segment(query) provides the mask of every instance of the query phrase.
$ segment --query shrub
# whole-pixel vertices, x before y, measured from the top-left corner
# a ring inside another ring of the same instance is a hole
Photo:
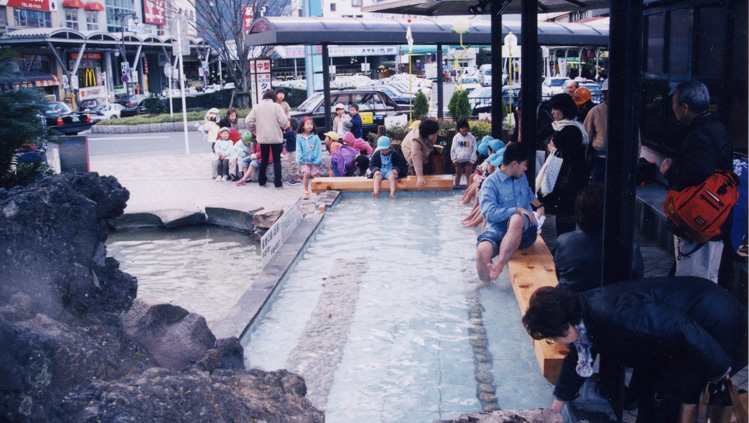
[[[166,112],[166,102],[161,100],[160,98],[155,97],[151,97],[144,100],[144,105],[149,114],[155,115],[158,114]]]
[[[43,115],[42,106],[45,100],[37,90],[23,88],[16,90],[0,90],[0,145],[0,187],[7,188],[17,185],[26,185],[37,177],[47,173],[43,167],[41,161],[26,165],[15,165],[15,154],[21,146],[28,144],[45,144],[47,133],[46,123],[38,117]]]
[[[418,118],[424,115],[427,115],[429,111],[429,104],[426,95],[421,91],[419,91],[416,96],[413,105],[413,114],[414,118]]]
[[[467,90],[459,90],[454,92],[450,100],[448,105],[448,109],[453,119],[458,120],[458,119],[470,117],[472,115],[472,111],[468,97],[468,93]]]
[[[491,135],[492,131],[492,124],[487,120],[474,120],[470,121],[469,120],[470,132],[479,142],[485,135]]]

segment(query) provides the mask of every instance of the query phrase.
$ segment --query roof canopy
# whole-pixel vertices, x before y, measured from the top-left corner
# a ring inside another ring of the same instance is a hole
[[[79,45],[84,42],[91,46],[114,47],[123,38],[121,33],[108,33],[101,31],[80,31],[68,28],[27,28],[8,32],[0,38],[0,45],[17,44],[35,44],[49,42],[56,44],[68,44]],[[125,32],[124,37],[126,45],[142,45],[148,47],[171,47],[173,38],[169,36],[155,36],[148,34],[137,34]]]
[[[345,45],[373,44],[378,45],[405,44],[408,23],[406,19],[340,19],[313,17],[302,18],[294,17],[265,17],[259,19],[254,23],[245,41],[250,45],[295,45],[299,44],[314,45],[324,44]],[[554,23],[540,22],[538,26],[538,41],[540,45],[576,46],[608,46],[608,26],[574,23]],[[452,22],[425,19],[412,21],[411,28],[414,44],[460,44],[460,36],[452,31]],[[481,19],[471,19],[469,33],[463,36],[464,45],[491,45],[491,21]],[[511,32],[521,34],[520,22],[509,22],[503,25],[503,36]]]
[[[475,14],[475,8],[473,12],[468,9],[472,6],[481,6],[479,13],[489,13],[491,0],[475,0],[386,0],[362,8],[362,11],[367,12],[392,13],[410,15],[462,15]],[[538,0],[538,12],[543,13],[606,8],[610,8],[610,1],[604,0]],[[521,13],[521,0],[511,0],[503,13]],[[493,0],[498,2],[503,0]]]

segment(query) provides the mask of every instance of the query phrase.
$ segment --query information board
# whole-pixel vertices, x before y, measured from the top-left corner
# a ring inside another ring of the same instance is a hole
[[[265,267],[296,228],[303,218],[301,210],[301,204],[302,200],[300,197],[275,223],[261,238],[261,268]]]

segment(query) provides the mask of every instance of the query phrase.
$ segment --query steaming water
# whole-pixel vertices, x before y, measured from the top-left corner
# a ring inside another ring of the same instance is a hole
[[[168,303],[178,305],[203,316],[210,322],[220,321],[251,284],[259,272],[260,262],[258,243],[250,239],[248,235],[207,225],[201,225],[168,230],[158,229],[146,229],[110,234],[107,243],[108,254],[118,260],[122,270],[138,278],[138,298],[142,298],[151,303]]]
[[[465,293],[464,284],[477,281],[474,258],[477,231],[460,228],[461,213],[470,210],[460,204],[460,193],[400,193],[396,200],[349,193],[327,217],[282,282],[261,316],[243,338],[247,366],[270,370],[286,368],[304,376],[313,405],[325,410],[327,423],[422,422],[454,418],[463,413],[481,411],[483,405],[477,398],[476,372],[491,373],[500,409],[516,409],[549,407],[552,387],[542,376],[529,339],[520,322],[521,315],[505,271],[493,285],[475,294]],[[475,344],[476,326],[485,328],[488,362],[480,363]]]

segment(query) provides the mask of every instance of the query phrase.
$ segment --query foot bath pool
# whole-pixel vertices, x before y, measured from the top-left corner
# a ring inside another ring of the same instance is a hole
[[[110,233],[106,244],[109,255],[117,259],[122,270],[138,278],[138,297],[150,303],[168,303],[178,305],[192,312],[200,314],[210,323],[221,320],[249,286],[260,271],[259,243],[253,240],[246,234],[208,225],[200,225],[167,230],[161,229],[143,229],[124,232]]]
[[[327,423],[422,422],[455,418],[461,414],[494,409],[528,409],[550,406],[552,386],[541,375],[530,340],[520,321],[520,313],[506,270],[493,285],[474,292],[466,287],[476,282],[475,253],[477,230],[460,228],[461,214],[469,209],[459,203],[462,192],[434,193],[398,193],[395,201],[387,198],[372,199],[370,194],[346,194],[324,219],[242,340],[247,366],[270,370],[285,368],[305,378],[311,403],[325,412]]]

